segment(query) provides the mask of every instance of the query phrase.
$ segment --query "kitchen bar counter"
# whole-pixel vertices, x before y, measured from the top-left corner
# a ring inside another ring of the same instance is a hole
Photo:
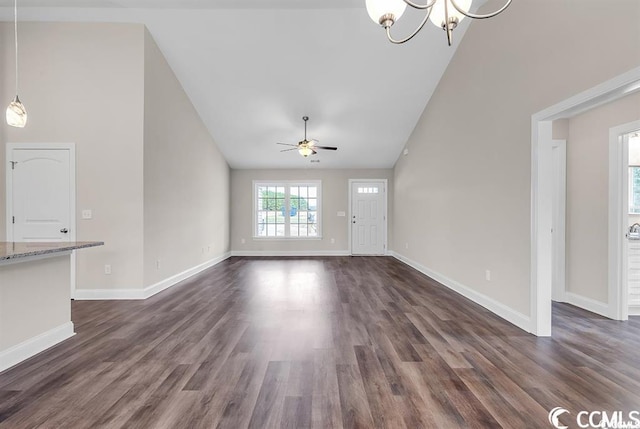
[[[0,242],[0,372],[21,362],[74,335],[74,328],[71,318],[71,255],[74,250],[104,245],[102,242]]]
[[[103,245],[103,242],[0,242],[0,262],[20,258],[25,258],[33,256],[38,256],[70,251],[78,249],[99,246]]]

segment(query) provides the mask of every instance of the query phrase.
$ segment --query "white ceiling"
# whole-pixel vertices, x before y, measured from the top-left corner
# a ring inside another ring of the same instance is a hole
[[[454,47],[447,46],[444,32],[429,23],[415,39],[404,45],[393,45],[387,41],[383,30],[369,19],[362,0],[161,0],[20,0],[19,19],[27,21],[133,22],[146,24],[212,135],[232,168],[389,168],[394,165],[470,21],[466,19],[454,34]],[[313,164],[293,151],[281,153],[277,142],[296,143],[303,138],[303,115],[309,116],[308,137],[318,139],[322,145],[339,147],[336,152],[322,151],[315,157],[321,163]],[[409,9],[393,30],[401,36],[410,33],[421,17],[419,12]],[[0,19],[12,20],[12,0],[0,0]]]

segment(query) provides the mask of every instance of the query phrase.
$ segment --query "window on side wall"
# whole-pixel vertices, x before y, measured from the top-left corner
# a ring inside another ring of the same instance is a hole
[[[321,181],[254,181],[254,238],[277,238],[314,239],[321,238]]]

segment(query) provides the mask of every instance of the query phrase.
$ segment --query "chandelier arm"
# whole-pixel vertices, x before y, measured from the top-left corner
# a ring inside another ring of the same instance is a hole
[[[512,2],[512,0],[507,0],[506,4],[505,4],[499,9],[491,13],[487,14],[476,14],[469,12],[465,11],[459,6],[457,4],[455,0],[450,0],[451,3],[457,11],[466,16],[470,18],[477,19],[484,19],[491,18],[499,14],[505,10]]]
[[[427,4],[426,5],[422,5],[412,2],[414,1],[408,0],[403,0],[405,3],[413,8],[422,10],[430,8],[435,4],[437,0],[433,0]]]
[[[402,44],[410,40],[417,35],[417,34],[424,26],[428,20],[429,17],[432,9],[429,9],[427,13],[419,26],[412,34],[405,38],[400,40],[397,40],[392,37],[390,33],[390,27],[385,27],[386,32],[388,40],[392,43],[397,44]]]

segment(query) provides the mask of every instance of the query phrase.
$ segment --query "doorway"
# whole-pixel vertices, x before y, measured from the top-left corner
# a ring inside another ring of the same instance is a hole
[[[387,243],[387,180],[361,180],[349,179],[350,191],[349,195],[350,199],[350,254],[355,255],[386,255]]]
[[[24,242],[70,242],[76,240],[75,207],[75,146],[71,144],[44,144],[8,143],[6,151],[7,166],[6,173],[6,233],[7,241]],[[75,295],[75,252],[71,254],[71,297]]]
[[[531,120],[531,266],[530,324],[529,331],[539,336],[551,336],[552,311],[551,307],[553,279],[553,245],[552,232],[553,218],[552,141],[552,122],[557,119],[568,118],[609,102],[616,100],[640,90],[640,67],[638,67],[571,97],[532,115]],[[609,249],[619,252],[620,243],[616,241],[617,246],[612,246],[612,237],[620,234],[610,235]],[[619,199],[617,199],[614,207],[621,207]],[[621,198],[618,190],[615,198]],[[611,254],[608,260],[611,264]]]
[[[611,128],[609,135],[610,174],[609,193],[610,216],[609,223],[609,244],[610,248],[609,261],[610,272],[609,279],[609,299],[611,310],[611,317],[620,320],[627,320],[629,315],[640,315],[640,243],[637,229],[632,228],[633,224],[640,222],[640,155],[640,140],[637,135],[640,128],[640,120]]]

